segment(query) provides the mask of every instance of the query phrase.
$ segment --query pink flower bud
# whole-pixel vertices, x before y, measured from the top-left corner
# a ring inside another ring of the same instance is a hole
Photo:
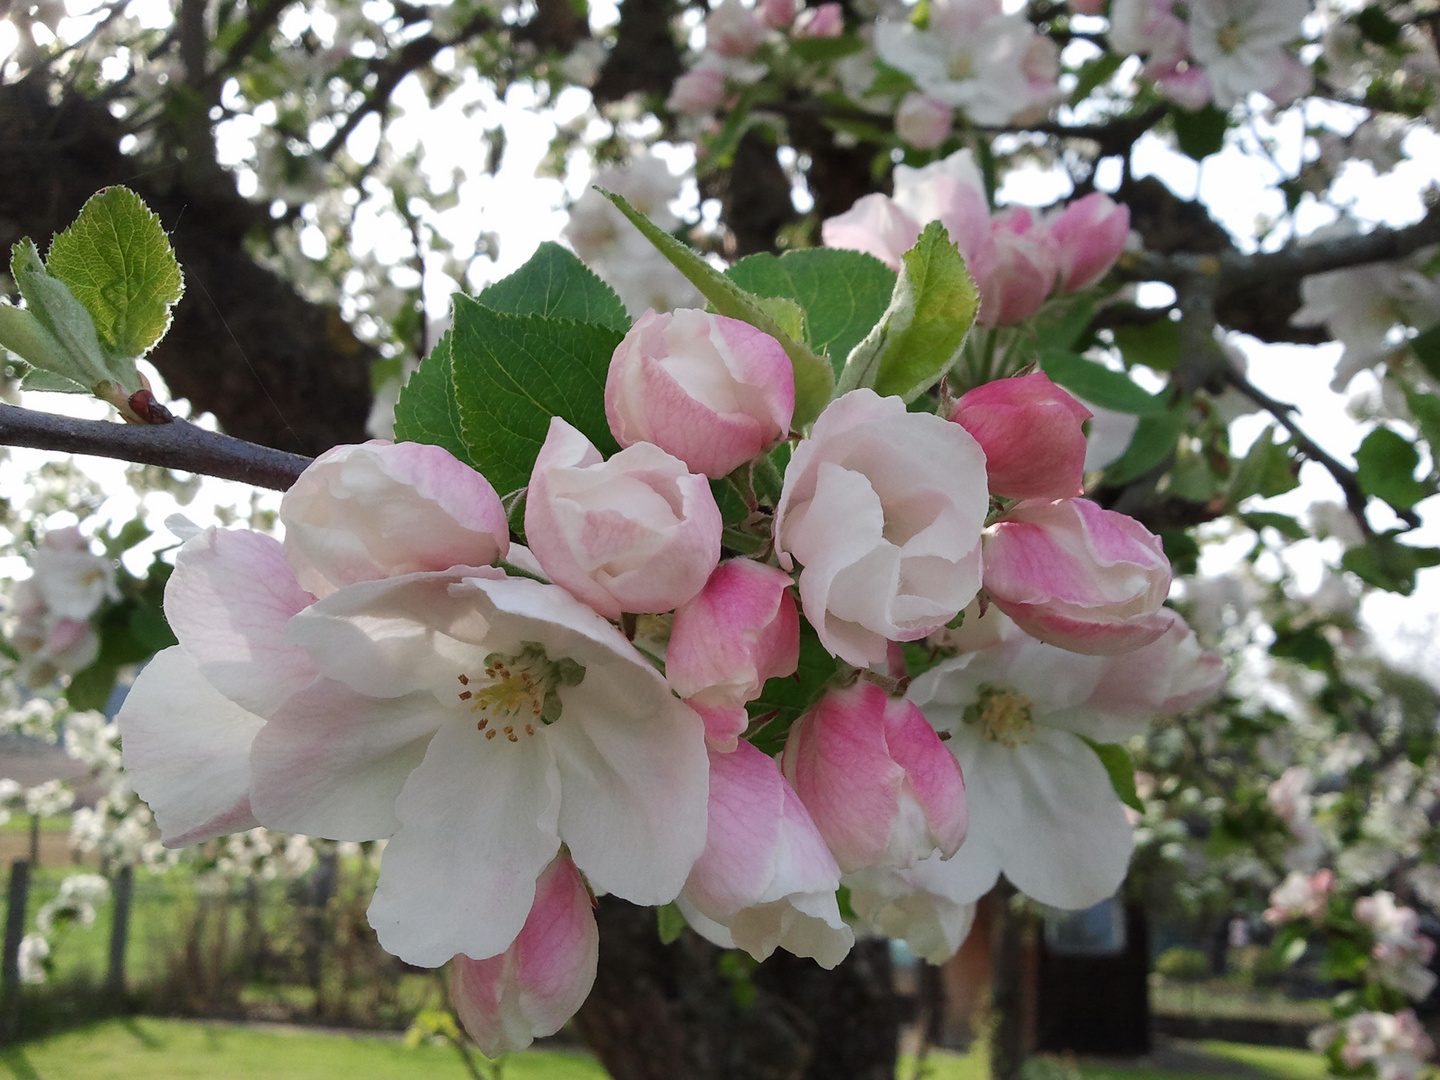
[[[833,968],[853,945],[853,933],[841,918],[835,896],[841,870],[797,795],[782,777],[776,763],[748,742],[740,741],[733,753],[710,752],[708,827],[705,849],[695,864],[677,903],[694,929],[709,940],[728,948],[741,948],[762,961],[779,946],[801,957],[813,957],[823,968]]]
[[[765,24],[774,29],[783,29],[788,26],[794,21],[799,5],[798,0],[761,0],[760,7],[761,17]]]
[[[1105,193],[1095,192],[1070,204],[1050,223],[1049,230],[1058,257],[1059,273],[1058,290],[1063,293],[1075,292],[1097,282],[1109,271],[1124,248],[1129,232],[1129,208],[1112,200]]]
[[[988,531],[984,545],[984,585],[996,605],[1027,633],[1041,641],[1074,652],[1093,655],[1111,655],[1136,649],[1158,638],[1172,627],[1171,614],[1162,608],[1171,580],[1170,567],[1159,538],[1133,519],[1083,499],[1066,499],[1048,503],[1036,501],[1019,503]]]
[[[676,78],[665,106],[674,112],[690,115],[699,115],[709,113],[719,108],[725,100],[725,72],[720,66],[702,63]]]
[[[908,868],[938,849],[944,859],[954,854],[965,838],[967,823],[964,782],[959,764],[912,701],[888,698],[883,688],[862,680],[849,689],[829,692],[819,705],[791,727],[781,762],[782,771],[798,793],[842,870],[847,873],[873,866]]]
[[[606,380],[605,407],[610,429],[622,447],[649,441],[683,461],[691,471],[719,479],[786,437],[794,408],[793,365],[776,339],[739,320],[688,308],[665,314],[645,312],[615,350]]]
[[[977,319],[986,326],[1009,325],[1020,322],[1036,313],[1054,288],[1058,270],[1056,253],[1049,235],[1042,229],[1035,229],[1032,216],[1027,208],[1017,207],[998,215],[992,220],[989,233],[979,244],[968,266],[982,297]]]
[[[838,2],[830,2],[802,11],[796,19],[792,32],[793,38],[832,38],[841,36],[844,31],[843,9]]]
[[[888,641],[920,639],[945,624],[974,597],[979,588],[980,546],[976,541],[988,504],[982,450],[964,428],[930,414],[908,412],[900,400],[860,388],[832,401],[816,421],[810,437],[797,445],[786,472],[773,530],[782,568],[801,562],[799,589],[803,610],[827,651],[859,667],[885,660]]]
[[[486,478],[438,445],[379,441],[339,446],[327,451],[310,464],[282,499],[280,517],[285,526],[284,552],[302,588],[317,596],[327,595],[341,586],[416,572],[445,570],[455,566],[485,566],[506,555],[509,544],[509,526],[498,496]]]
[[[1182,70],[1178,69],[1156,76],[1157,86],[1165,97],[1187,110],[1198,111],[1207,104],[1211,96],[1211,84],[1208,74],[1198,65],[1192,64]]]
[[[985,452],[990,493],[1008,498],[1049,500],[1078,496],[1082,490],[1086,441],[1081,424],[1093,414],[1040,372],[1029,375],[996,380],[970,390],[958,400],[950,418],[974,436]]]
[[[699,592],[720,558],[721,517],[706,479],[689,472],[682,462],[651,443],[636,443],[606,461],[583,434],[556,416],[536,461],[527,493],[525,523],[530,550],[552,580],[608,618],[617,618],[622,612],[653,613],[671,610]]]
[[[822,225],[822,240],[827,247],[860,251],[874,256],[893,269],[898,270],[904,253],[914,246],[920,234],[920,225],[892,199],[882,194],[874,193],[860,198],[844,213],[825,220]]]
[[[745,7],[737,0],[722,0],[721,4],[710,12],[704,23],[707,48],[725,57],[745,57],[754,51],[764,39],[767,28],[751,9]]]
[[[553,1034],[579,1009],[591,990],[597,968],[599,936],[589,891],[569,856],[559,855],[538,878],[533,905],[521,931],[509,948],[498,956],[476,960],[462,954],[454,958],[451,974],[452,999],[461,1022],[486,1057],[524,1049],[537,1037]]]
[[[707,743],[715,750],[731,751],[749,722],[744,704],[758,696],[767,679],[791,675],[798,666],[799,622],[788,573],[743,557],[720,564],[697,596],[676,609],[666,653],[666,677],[673,689],[705,719]]]
[[[901,101],[895,117],[895,128],[898,135],[909,145],[918,149],[931,149],[943,143],[953,129],[953,110],[951,106],[921,93],[909,93]]]

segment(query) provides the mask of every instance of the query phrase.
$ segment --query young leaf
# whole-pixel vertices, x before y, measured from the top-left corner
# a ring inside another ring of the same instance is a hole
[[[837,384],[839,393],[866,386],[883,395],[897,395],[909,403],[938,381],[958,355],[978,309],[979,293],[956,247],[939,221],[925,227],[915,246],[902,257],[902,267],[886,311],[864,340],[851,351]]]
[[[642,233],[710,302],[719,314],[741,320],[776,338],[785,350],[794,368],[796,393],[794,423],[798,428],[813,421],[830,399],[834,378],[829,364],[804,344],[787,335],[756,302],[756,298],[704,261],[697,253],[656,226],[620,195],[602,191]]]
[[[476,299],[484,306],[501,313],[516,315],[534,314],[606,326],[623,334],[629,330],[631,321],[620,298],[574,254],[557,243],[547,241],[540,244],[533,256],[515,272],[485,288]]]
[[[1141,364],[1157,371],[1168,371],[1174,368],[1181,354],[1180,322],[1164,319],[1160,319],[1145,325],[1125,325],[1114,327],[1113,333],[1115,345],[1121,352],[1127,365]]]
[[[1420,457],[1411,441],[1381,425],[1368,434],[1356,452],[1356,479],[1365,494],[1380,498],[1398,510],[1408,510],[1421,500],[1434,493],[1433,486],[1416,480],[1414,475]]]
[[[1173,112],[1174,127],[1179,145],[1182,152],[1198,161],[1222,149],[1227,125],[1227,114],[1211,103],[1198,110],[1192,111],[1177,108]]]
[[[101,344],[112,359],[131,360],[144,355],[168,330],[172,308],[184,292],[181,271],[160,220],[133,191],[119,186],[106,188],[88,200],[73,223],[53,239],[45,265],[50,275],[64,283],[92,316]]]
[[[623,335],[609,327],[533,315],[500,314],[469,298],[457,297],[451,341],[451,371],[462,440],[470,463],[481,471],[501,495],[525,487],[554,415],[569,421],[607,456],[619,449],[609,429],[604,410],[603,392],[610,359]]]
[[[794,300],[805,311],[808,343],[814,351],[827,355],[837,375],[851,351],[882,317],[895,286],[896,274],[870,254],[838,249],[813,248],[788,252],[783,255],[759,254],[741,259],[726,272],[729,277],[758,298],[782,297]]]
[[[1166,406],[1165,397],[1147,392],[1125,375],[1076,354],[1060,351],[1042,353],[1040,360],[1043,371],[1054,382],[1094,405],[1121,412],[1140,415],[1165,412]]]
[[[394,437],[400,441],[411,441],[441,446],[461,460],[473,465],[461,434],[460,418],[455,396],[451,365],[451,343],[453,331],[447,331],[401,389],[395,409]]]
[[[1144,807],[1138,796],[1134,778],[1134,765],[1129,753],[1122,744],[1098,743],[1084,736],[1080,736],[1085,743],[1090,746],[1100,760],[1106,771],[1117,796],[1123,804],[1138,812],[1143,813]]]
[[[0,342],[33,366],[72,381],[88,390],[107,380],[116,379],[130,394],[141,388],[133,364],[111,364],[101,349],[93,318],[64,283],[48,274],[34,243],[26,237],[12,247],[11,274],[28,306],[25,310],[7,306],[0,308]]]
[[[684,916],[674,902],[656,908],[657,920],[657,929],[660,940],[663,945],[669,945],[679,938],[683,931],[688,925]]]

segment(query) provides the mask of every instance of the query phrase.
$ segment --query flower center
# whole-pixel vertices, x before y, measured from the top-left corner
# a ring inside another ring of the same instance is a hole
[[[541,645],[525,641],[517,655],[491,653],[485,657],[483,676],[457,675],[463,688],[456,696],[472,710],[482,714],[476,725],[489,741],[502,734],[509,742],[518,742],[521,735],[534,736],[536,721],[548,725],[561,718],[562,705],[558,692],[559,686],[576,686],[584,679],[585,669],[569,657],[551,661]]]
[[[1029,698],[1011,689],[986,684],[980,687],[977,701],[964,710],[963,718],[966,723],[978,726],[982,736],[1011,749],[1029,742],[1034,725],[1032,716],[1033,704]]]
[[[973,78],[975,74],[975,66],[973,58],[968,52],[962,50],[955,53],[950,57],[947,67],[947,74],[952,81],[962,81]]]
[[[1237,21],[1232,19],[1219,28],[1216,38],[1217,43],[1221,50],[1228,55],[1236,52],[1243,42],[1244,38],[1242,27]]]

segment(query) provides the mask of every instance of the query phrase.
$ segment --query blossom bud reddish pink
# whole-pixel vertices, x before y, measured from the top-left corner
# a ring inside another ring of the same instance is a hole
[[[931,149],[941,144],[951,133],[953,126],[953,107],[923,93],[908,93],[898,107],[895,119],[895,132],[909,145],[918,149]]]
[[[709,113],[719,108],[725,100],[725,72],[719,65],[702,63],[676,78],[665,106],[675,112],[691,115],[699,115]]]
[[[783,29],[793,22],[800,5],[797,0],[761,0],[759,7],[762,19],[766,25],[774,29]]]
[[[334,447],[312,462],[283,497],[279,514],[285,526],[284,551],[302,588],[321,597],[342,586],[416,572],[445,570],[453,566],[483,566],[507,555],[510,529],[500,499],[486,478],[441,447],[424,443],[378,441]]]
[[[741,558],[728,561],[716,568],[699,594],[675,611],[666,656],[666,677],[673,689],[705,719],[707,745],[721,751],[731,751],[749,722],[744,704],[758,696],[767,679],[789,676],[797,670],[799,649],[799,620],[789,575],[774,567]]]
[[[685,462],[691,471],[719,479],[761,453],[787,435],[794,407],[793,365],[776,339],[738,320],[690,308],[664,314],[645,312],[614,351],[605,388],[605,410],[611,430],[622,447],[648,441]]]
[[[1117,204],[1102,192],[1095,192],[1070,204],[1050,224],[1049,229],[1055,248],[1059,267],[1058,290],[1064,294],[1088,287],[1105,276],[1123,250],[1129,233],[1129,208],[1123,204]]]
[[[598,931],[592,908],[592,897],[570,857],[560,854],[538,878],[533,905],[521,931],[504,954],[478,960],[460,954],[454,958],[451,975],[452,1000],[461,1023],[486,1057],[527,1048],[535,1038],[555,1033],[581,1007],[593,984],[598,963]]]
[[[848,873],[872,866],[907,868],[938,850],[944,859],[956,853],[968,829],[965,790],[960,765],[913,702],[891,698],[879,686],[862,680],[848,689],[830,691],[818,706],[791,727],[781,762],[782,770],[806,807],[842,870]]]
[[[844,31],[843,9],[838,2],[829,2],[801,12],[796,18],[792,32],[793,38],[832,38],[841,36]]]
[[[981,241],[969,262],[969,268],[982,297],[977,319],[984,325],[993,326],[1017,324],[1036,313],[1054,288],[1058,267],[1053,241],[1045,230],[1035,227],[1030,210],[1017,206],[992,219],[988,235]]]
[[[1026,633],[1048,644],[1074,652],[1093,655],[1112,655],[1137,649],[1161,637],[1173,624],[1171,613],[1163,608],[1172,575],[1160,539],[1132,518],[1083,499],[1066,499],[1053,502],[1020,502],[986,533],[983,552],[984,584],[993,602]]]
[[[722,0],[719,6],[712,10],[704,21],[707,48],[723,56],[739,58],[747,56],[757,48],[764,39],[767,29],[765,25],[755,13],[737,0]]]
[[[683,462],[651,443],[636,443],[606,461],[584,435],[557,416],[535,461],[526,499],[525,524],[530,550],[552,580],[608,618],[618,618],[622,612],[659,613],[683,604],[700,591],[719,560],[721,517],[706,479],[688,471]]]
[[[1082,490],[1086,440],[1081,424],[1093,415],[1072,396],[1052,382],[1043,372],[996,380],[970,390],[958,400],[950,418],[968,431],[984,449],[990,493],[1008,498],[1050,500],[1078,496]]]

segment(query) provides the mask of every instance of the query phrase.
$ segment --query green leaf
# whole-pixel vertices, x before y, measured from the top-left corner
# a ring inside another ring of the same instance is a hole
[[[788,335],[796,341],[806,341],[806,323],[805,312],[796,301],[783,297],[757,297],[756,302],[760,309],[767,315]]]
[[[1288,539],[1301,540],[1308,538],[1308,531],[1295,519],[1287,515],[1271,512],[1248,512],[1240,515],[1240,520],[1257,533],[1267,527],[1275,529]]]
[[[1040,357],[1041,368],[1051,380],[1092,404],[1111,410],[1138,415],[1166,412],[1166,398],[1145,391],[1126,375],[1112,370],[1099,363],[1069,352],[1045,352]]]
[[[451,364],[452,331],[446,332],[401,389],[395,409],[395,438],[400,441],[410,441],[441,446],[461,460],[475,467],[461,434],[460,414],[456,403]],[[509,493],[502,489],[500,495]]]
[[[1399,41],[1401,33],[1401,26],[1392,20],[1380,6],[1372,4],[1354,15],[1351,20],[1365,38],[1376,44],[1386,48],[1396,45]]]
[[[1407,596],[1414,592],[1417,570],[1440,565],[1440,548],[1414,547],[1398,543],[1395,532],[1374,536],[1364,544],[1348,549],[1342,558],[1341,566],[1366,582],[1379,588]]]
[[[827,356],[837,375],[851,351],[883,316],[895,286],[897,274],[871,255],[840,249],[813,248],[788,252],[783,255],[759,254],[741,259],[726,272],[741,287],[757,297],[784,297],[796,301],[806,314],[807,342],[813,350]]]
[[[1183,428],[1183,411],[1178,409],[1170,412],[1142,416],[1129,445],[1124,454],[1107,468],[1103,481],[1108,485],[1121,485],[1136,479],[1161,463],[1172,454]]]
[[[1173,122],[1179,145],[1182,152],[1198,161],[1222,149],[1228,121],[1227,114],[1212,104],[1208,104],[1203,108],[1194,112],[1178,108],[1173,111]]]
[[[866,43],[857,37],[849,35],[829,38],[794,38],[787,45],[787,52],[808,62],[832,61],[862,51]]]
[[[79,384],[68,378],[55,372],[32,367],[22,378],[20,384],[21,389],[27,391],[74,393],[90,393],[90,388]]]
[[[119,186],[106,188],[88,200],[73,223],[54,238],[47,256],[47,272],[64,283],[93,317],[100,342],[112,359],[130,360],[144,355],[164,334],[170,325],[171,309],[184,292],[181,270],[160,220],[133,191]]]
[[[1117,53],[1108,52],[1084,62],[1077,73],[1077,83],[1069,98],[1071,107],[1077,106],[1087,98],[1095,88],[1107,81],[1117,72],[1124,61],[1125,57]]]
[[[1233,506],[1253,494],[1268,498],[1283,494],[1298,486],[1298,463],[1288,442],[1274,443],[1277,428],[1272,425],[1265,429],[1252,445],[1244,458],[1237,463],[1229,488],[1229,498]]]
[[[609,327],[532,315],[499,314],[469,298],[456,297],[451,347],[451,370],[462,439],[470,460],[502,495],[526,486],[536,457],[546,437],[552,417],[561,417],[578,429],[606,456],[619,449],[609,429],[604,410],[603,392],[610,359],[623,335]]]
[[[1409,340],[1409,347],[1418,361],[1431,376],[1440,379],[1440,325],[1436,325]]]
[[[688,924],[684,916],[676,904],[673,902],[656,908],[657,922],[657,929],[660,941],[664,945],[669,945],[678,939]]]
[[[1397,510],[1408,510],[1421,500],[1434,493],[1434,486],[1416,480],[1414,474],[1419,464],[1419,455],[1411,441],[1386,427],[1379,426],[1366,436],[1355,455],[1357,464],[1356,478],[1361,490],[1368,495],[1380,498]]]
[[[526,263],[505,278],[486,287],[477,297],[478,302],[494,311],[514,315],[539,315],[607,326],[623,334],[629,330],[631,321],[620,298],[572,252],[557,243],[545,241]]]
[[[657,227],[619,195],[601,190],[662,254],[709,300],[719,314],[739,319],[776,338],[784,348],[794,367],[796,396],[794,424],[801,427],[813,421],[830,399],[834,381],[830,365],[807,346],[791,338],[758,305],[754,297],[713,267],[691,249]]]
[[[1144,807],[1138,796],[1134,778],[1134,764],[1128,751],[1123,745],[1111,743],[1099,743],[1085,736],[1079,736],[1096,753],[1107,773],[1117,796],[1123,804],[1140,813],[1144,813]]]
[[[1113,331],[1115,346],[1119,348],[1127,365],[1140,364],[1157,371],[1170,371],[1179,360],[1181,352],[1180,322],[1167,319],[1159,319],[1146,325],[1127,325],[1115,327]]]
[[[1042,311],[1043,319],[1038,319],[1034,326],[1037,351],[1042,353],[1052,351],[1072,352],[1079,349],[1082,336],[1092,322],[1096,304],[1082,294],[1049,301]]]
[[[936,383],[952,365],[963,345],[978,308],[979,293],[959,253],[942,224],[932,221],[922,232],[915,246],[902,257],[902,267],[888,306],[880,321],[850,354],[838,381],[837,393],[867,386],[882,395],[896,395],[909,403]]]
[[[103,353],[92,316],[61,281],[48,274],[33,243],[27,237],[12,247],[11,273],[29,308],[24,311],[8,306],[0,307],[4,322],[0,324],[0,343],[20,355],[27,363],[73,381],[89,390],[110,379],[116,379],[130,394],[141,388],[133,364],[115,365],[123,369],[117,373]]]
[[[1407,403],[1423,437],[1429,445],[1433,461],[1440,462],[1440,396],[1406,388],[1405,392]]]

